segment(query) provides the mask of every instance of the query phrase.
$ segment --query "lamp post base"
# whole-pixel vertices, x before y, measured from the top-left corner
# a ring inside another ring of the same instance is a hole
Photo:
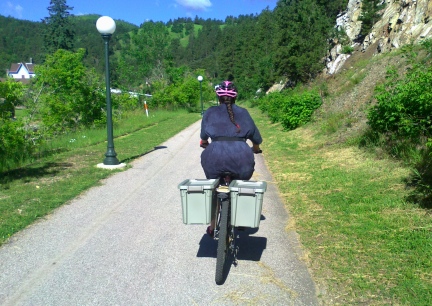
[[[116,156],[117,154],[115,153],[113,148],[109,149],[105,155],[106,156],[103,162],[106,165],[118,165],[120,163]]]
[[[116,165],[107,165],[103,163],[101,163],[97,164],[98,169],[99,168],[108,169],[116,169],[123,168],[127,165],[125,163],[121,163]]]

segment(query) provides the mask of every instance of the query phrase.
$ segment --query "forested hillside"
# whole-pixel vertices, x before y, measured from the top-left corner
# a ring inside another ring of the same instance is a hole
[[[12,17],[0,16],[0,65],[1,73],[0,77],[5,77],[6,69],[10,68],[11,63],[26,62],[32,57],[34,64],[40,64],[44,62],[46,55],[44,48],[43,30],[44,24],[41,22],[35,22],[23,20],[19,20]],[[96,21],[100,16],[96,15],[89,15],[85,16],[76,16],[72,17],[72,23],[75,34],[75,48],[85,48],[87,51],[87,56],[85,60],[88,66],[94,66],[98,71],[103,72],[103,58],[104,54],[103,46],[100,35],[95,27]],[[127,37],[127,33],[136,29],[136,26],[123,21],[116,21],[116,34],[112,40],[114,47],[121,38]]]
[[[113,56],[112,60],[113,82],[116,86],[137,90],[145,84],[158,82],[170,83],[174,77],[171,69],[186,66],[191,71],[202,69],[205,73],[205,79],[217,81],[228,78],[234,79],[245,96],[253,96],[259,88],[265,90],[282,78],[288,78],[294,83],[311,80],[324,66],[323,59],[329,48],[328,39],[331,35],[336,15],[346,8],[347,0],[336,0],[328,1],[318,0],[284,1],[280,0],[273,11],[267,9],[256,15],[227,16],[225,20],[205,20],[198,18],[181,18],[165,23],[154,21],[146,22],[137,27],[124,21],[117,20],[117,29],[111,41]],[[0,16],[0,68],[4,71],[10,67],[10,63],[26,61],[31,57],[36,64],[44,62],[46,54],[43,45],[43,23],[19,20],[9,17]],[[74,34],[74,49],[86,48],[85,64],[102,73],[103,44],[95,26],[98,15],[80,16],[73,16],[73,10],[70,16]]]
[[[0,77],[5,77],[6,73],[6,69],[10,68],[11,63],[26,62],[32,57],[35,63],[40,63],[43,59],[44,56],[43,51],[43,40],[41,34],[40,36],[42,24],[30,21],[20,20],[10,17],[5,17],[0,15],[0,70],[1,68]]]

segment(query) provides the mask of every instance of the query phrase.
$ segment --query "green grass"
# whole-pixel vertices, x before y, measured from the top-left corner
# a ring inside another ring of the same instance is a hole
[[[101,179],[106,178],[114,172],[124,170],[104,170],[96,167],[97,163],[102,163],[106,149],[106,130],[99,130],[85,131],[56,139],[45,147],[57,153],[47,154],[42,158],[24,167],[1,174],[0,181],[0,245],[6,241],[9,237],[91,187],[97,185]],[[114,129],[114,144],[118,159],[122,162],[128,162],[151,150],[158,145],[199,119],[201,115],[184,112],[177,112],[157,111],[152,113],[148,119],[143,112],[137,112],[117,123]]]
[[[351,305],[357,304],[374,305],[432,305],[432,221],[431,214],[404,200],[408,192],[403,180],[409,176],[409,170],[397,163],[389,160],[378,160],[373,156],[354,147],[338,144],[328,144],[326,137],[322,135],[322,123],[313,123],[291,132],[284,132],[278,124],[268,124],[268,119],[254,108],[251,112],[264,137],[263,145],[264,157],[272,173],[292,218],[288,230],[295,230],[299,235],[308,258],[307,262],[321,291],[325,289],[328,294],[321,296],[328,304]]]

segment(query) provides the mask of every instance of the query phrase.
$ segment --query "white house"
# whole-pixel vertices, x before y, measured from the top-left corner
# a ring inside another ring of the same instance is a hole
[[[22,79],[27,80],[35,76],[34,68],[34,64],[31,58],[29,63],[15,63],[11,64],[11,68],[8,71],[8,76],[18,80],[18,79]]]

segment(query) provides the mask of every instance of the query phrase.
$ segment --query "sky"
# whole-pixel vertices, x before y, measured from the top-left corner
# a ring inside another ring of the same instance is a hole
[[[234,16],[255,14],[259,14],[268,7],[272,11],[275,7],[278,0],[153,0],[149,1],[141,0],[67,0],[66,4],[74,8],[69,12],[75,15],[96,14],[109,16],[114,19],[118,19],[129,22],[138,26],[144,22],[149,20],[167,22],[178,18],[189,17],[193,19],[197,16],[204,19],[215,19],[224,21],[227,16]],[[49,15],[47,9],[50,4],[50,0],[0,0],[0,15],[13,17],[19,19],[34,21],[40,21]]]

